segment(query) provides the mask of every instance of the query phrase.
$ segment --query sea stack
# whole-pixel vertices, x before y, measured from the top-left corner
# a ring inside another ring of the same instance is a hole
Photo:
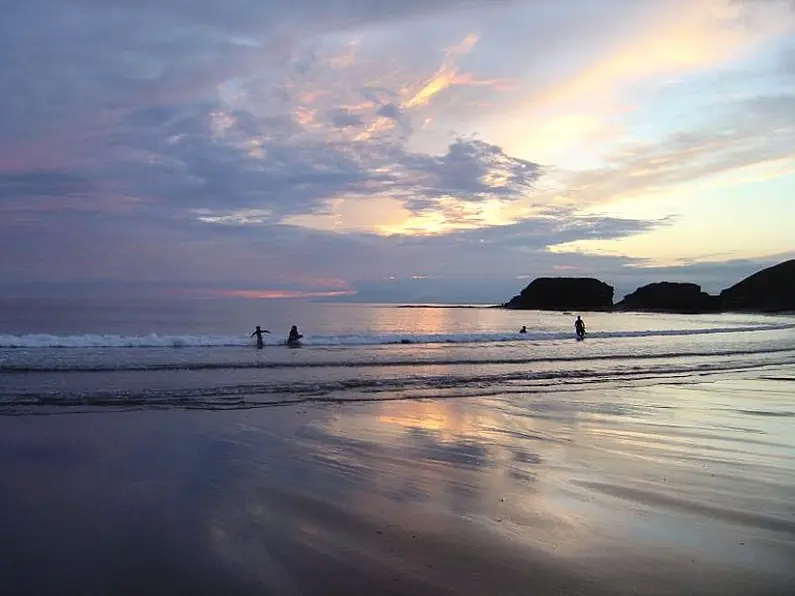
[[[699,284],[692,283],[657,282],[643,286],[628,295],[615,306],[616,310],[696,314],[700,313],[717,312],[721,307],[719,298],[703,292]]]
[[[613,302],[614,288],[606,283],[594,278],[564,278],[538,278],[534,280],[522,290],[520,294],[514,297],[502,306],[511,309],[540,310],[559,310],[600,311],[611,310]]]

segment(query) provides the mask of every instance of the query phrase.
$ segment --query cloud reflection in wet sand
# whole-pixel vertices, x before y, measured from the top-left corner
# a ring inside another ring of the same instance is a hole
[[[791,580],[795,541],[790,500],[795,480],[792,440],[784,416],[761,416],[742,412],[784,412],[788,403],[786,381],[755,379],[749,387],[730,380],[704,386],[638,388],[465,399],[220,412],[132,412],[117,414],[0,419],[0,500],[15,517],[2,516],[4,540],[0,542],[0,570],[11,585],[47,596],[69,585],[81,593],[131,594],[189,587],[193,593],[294,594],[526,594],[778,594]],[[33,573],[31,551],[44,573]]]

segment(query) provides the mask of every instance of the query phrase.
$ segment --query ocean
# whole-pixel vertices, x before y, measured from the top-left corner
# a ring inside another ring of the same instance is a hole
[[[795,317],[736,314],[685,316],[656,314],[532,312],[486,309],[191,298],[156,301],[3,301],[0,313],[0,593],[11,596],[105,596],[172,595],[309,596],[391,594],[418,596],[558,594],[592,596],[791,596],[795,582],[795,340]],[[272,331],[261,351],[249,335],[257,323]],[[283,345],[292,323],[305,335],[301,348]],[[588,331],[585,341],[574,340],[575,314],[583,315]]]
[[[206,299],[169,300],[140,302],[56,301],[40,300],[6,301],[0,305],[0,411],[7,414],[52,412],[62,408],[84,411],[107,408],[253,408],[304,402],[455,398],[510,393],[518,398],[563,390],[695,381],[750,370],[770,370],[795,363],[795,317],[745,314],[688,315],[613,313],[583,313],[588,331],[586,341],[576,342],[572,330],[575,313],[524,311],[479,307],[408,307],[400,305]],[[250,334],[257,323],[270,330],[263,350],[257,350]],[[285,338],[292,323],[305,335],[300,348],[286,347]],[[528,334],[517,333],[526,324]]]

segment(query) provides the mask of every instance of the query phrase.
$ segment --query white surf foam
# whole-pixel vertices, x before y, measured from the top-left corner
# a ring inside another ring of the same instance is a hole
[[[192,347],[241,347],[252,346],[254,342],[248,335],[163,335],[152,333],[145,335],[134,335],[94,334],[63,336],[44,334],[34,334],[16,335],[0,334],[0,348],[35,349],[40,348],[169,348]],[[306,335],[301,344],[308,346],[358,346],[408,344],[443,344],[500,343],[526,341],[567,341],[573,338],[573,332],[529,332],[521,335],[515,332],[455,334],[362,334],[340,335]],[[741,333],[788,329],[795,329],[795,324],[776,324],[739,327],[637,331],[588,332],[587,339],[600,339],[667,336],[689,336],[709,334]],[[284,345],[285,339],[277,336],[265,336],[266,346]]]

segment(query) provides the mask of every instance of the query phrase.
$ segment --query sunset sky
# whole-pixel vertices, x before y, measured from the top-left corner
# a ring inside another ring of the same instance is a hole
[[[795,255],[795,2],[788,0],[32,0],[4,5],[0,17],[0,293],[150,292],[259,297],[492,302],[507,299],[537,275],[596,276],[616,286],[619,295],[649,281],[698,281],[709,291],[719,290],[762,267]]]

